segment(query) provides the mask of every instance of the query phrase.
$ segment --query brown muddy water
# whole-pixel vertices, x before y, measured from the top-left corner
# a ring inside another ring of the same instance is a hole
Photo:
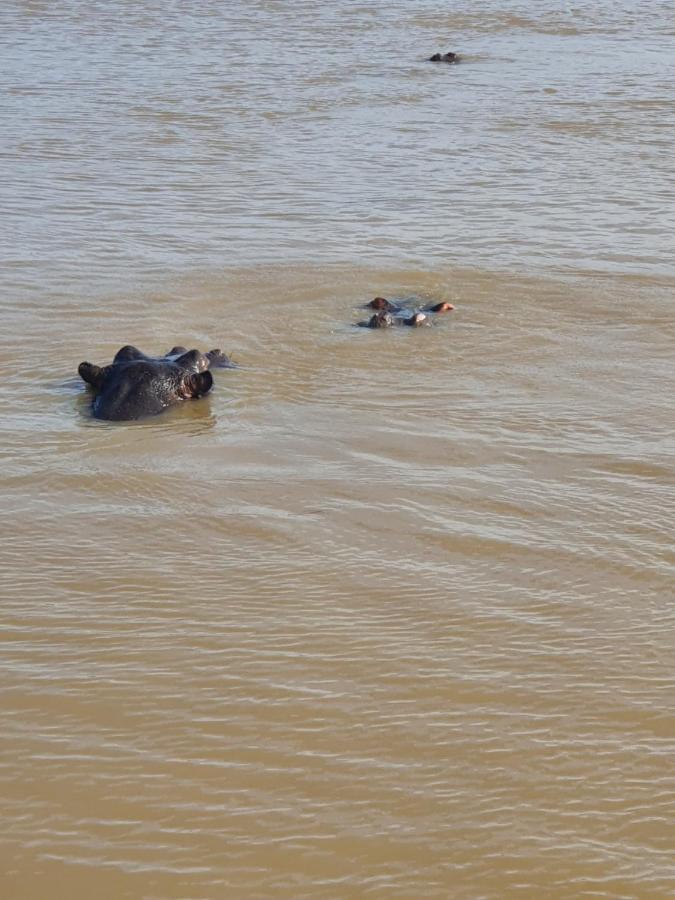
[[[3,522],[0,549],[0,897],[7,900],[220,900],[224,898],[655,898],[675,896],[675,563],[673,161],[675,21],[668,3],[624,4],[377,2],[11,2],[0,9],[2,332],[0,336]],[[154,354],[176,344],[228,350],[241,368],[216,372],[212,394],[154,419],[124,425],[94,421],[75,369],[83,358],[102,363],[129,341]],[[353,327],[374,295],[454,302],[457,309],[426,328],[378,332]],[[436,68],[423,57],[449,48],[466,54],[458,67]]]

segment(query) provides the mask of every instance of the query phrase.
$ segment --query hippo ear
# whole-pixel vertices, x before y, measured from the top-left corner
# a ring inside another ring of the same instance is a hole
[[[142,352],[132,345],[124,345],[116,354],[113,361],[114,363],[148,358]]]
[[[192,373],[185,377],[185,384],[189,397],[196,398],[203,396],[209,392],[213,384],[213,378],[209,370],[199,373]]]
[[[100,367],[85,361],[80,364],[78,368],[78,373],[85,382],[98,389],[101,387],[107,368],[102,368]]]
[[[218,348],[209,351],[205,354],[209,362],[210,367],[215,368],[236,368],[236,366],[226,354]]]

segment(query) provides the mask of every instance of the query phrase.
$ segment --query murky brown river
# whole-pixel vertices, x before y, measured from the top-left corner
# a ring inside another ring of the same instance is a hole
[[[0,550],[0,897],[5,900],[218,900],[233,898],[662,898],[675,896],[675,490],[674,235],[675,21],[671,4],[408,0],[349,2],[6,1],[0,9],[1,486],[3,511]],[[119,425],[93,420],[76,365],[85,358],[103,364],[126,342],[156,354],[172,346],[223,347],[241,367],[216,373],[212,394],[154,419]],[[362,304],[375,295],[452,301],[457,309],[422,329],[361,330]],[[424,56],[451,48],[466,56],[459,67],[433,66]]]

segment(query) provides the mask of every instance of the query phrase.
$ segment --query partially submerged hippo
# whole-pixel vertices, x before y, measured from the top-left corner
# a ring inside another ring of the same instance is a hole
[[[357,323],[359,327],[375,328],[373,329],[391,327],[394,323],[393,316],[388,311],[382,310],[377,312],[368,320]]]
[[[427,313],[443,313],[454,310],[454,306],[447,301],[443,301],[425,306],[420,310],[414,308],[416,304],[406,303],[395,303],[381,296],[377,296],[366,304],[364,308],[376,311],[369,320],[357,323],[359,327],[378,328],[385,328],[398,325],[414,327],[431,324],[428,317]]]
[[[455,64],[460,61],[460,57],[457,53],[453,52],[447,52],[443,54],[439,53],[433,54],[429,59],[429,61],[436,62],[444,62],[450,64]]]
[[[93,388],[96,393],[92,407],[93,415],[98,418],[117,421],[130,420],[157,414],[183,400],[204,396],[212,388],[213,378],[209,370],[212,367],[234,367],[229,358],[218,349],[203,353],[195,349],[188,351],[185,347],[175,346],[163,357],[149,357],[133,346],[127,345],[119,350],[111,364],[101,368],[86,361],[79,364],[78,371],[83,380]]]
[[[378,328],[386,328],[394,326],[402,326],[417,327],[430,324],[426,315],[420,312],[415,313],[410,316],[394,316],[389,312],[383,310],[374,314],[369,320],[357,323],[359,327]]]
[[[417,304],[409,304],[395,303],[379,295],[366,304],[365,308],[392,314],[400,314],[412,308]],[[421,311],[424,312],[442,313],[454,310],[454,306],[445,300],[437,303],[424,306]]]
[[[379,311],[384,311],[390,313],[394,313],[400,311],[400,305],[395,304],[383,297],[380,296],[376,297],[365,306],[368,308]]]
[[[444,301],[431,305],[429,305],[423,308],[425,312],[442,313],[454,310],[454,305],[446,301]]]

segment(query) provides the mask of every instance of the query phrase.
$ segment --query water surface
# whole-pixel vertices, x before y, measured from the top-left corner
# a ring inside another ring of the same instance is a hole
[[[0,683],[4,713],[0,744],[0,888],[12,900],[322,897],[667,897],[675,891],[673,750],[674,417],[672,200],[673,14],[666,3],[624,4],[377,2],[71,2],[59,5],[23,0],[0,10],[2,335],[2,497]],[[93,421],[76,365],[85,358],[102,364],[129,341],[154,354],[177,344],[228,350],[241,368],[216,372],[212,394],[155,419],[123,426]],[[354,327],[375,294],[457,305],[428,329],[375,332]],[[461,66],[438,68],[424,58],[446,48],[465,54]]]

